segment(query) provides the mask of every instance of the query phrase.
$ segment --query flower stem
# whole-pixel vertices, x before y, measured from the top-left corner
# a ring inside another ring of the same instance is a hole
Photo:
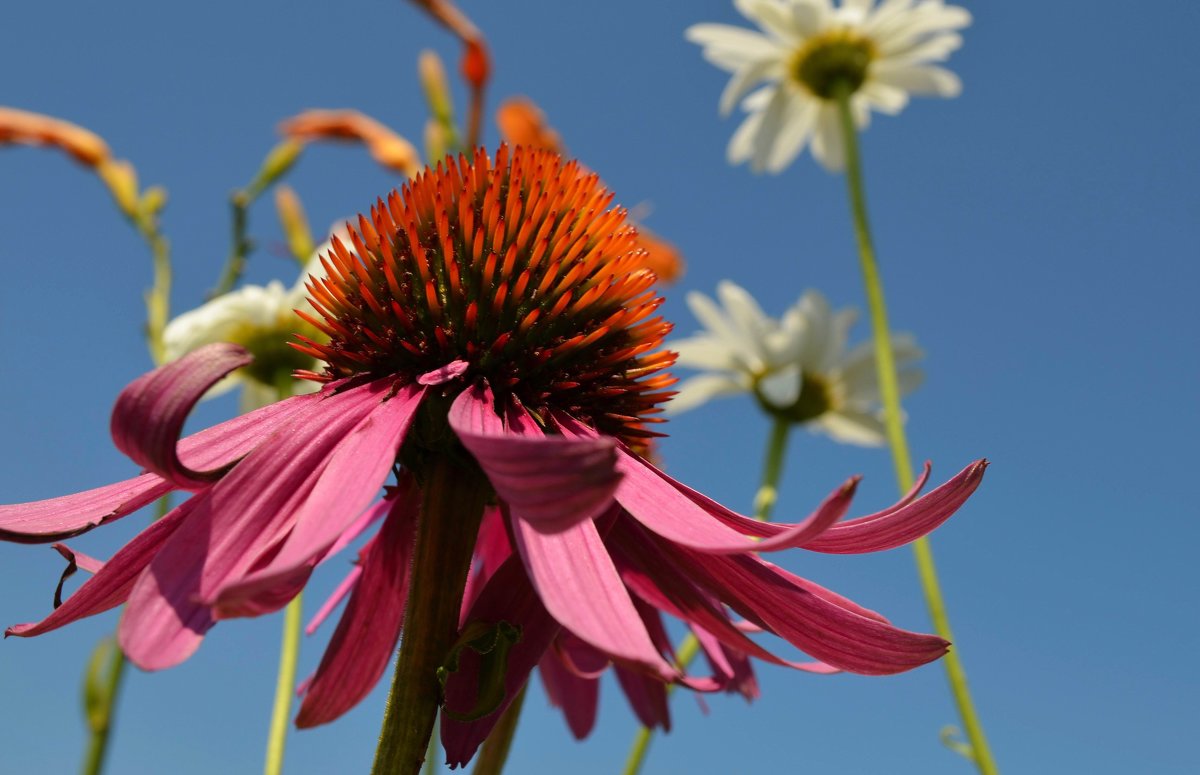
[[[526,692],[526,688],[522,689],[506,709],[494,728],[482,745],[480,752],[472,771],[472,775],[500,775],[505,765],[517,727]]]
[[[302,595],[298,595],[286,606],[285,613],[276,690],[269,729],[264,770],[264,775],[278,775],[282,774],[286,738],[294,689],[302,619]]]
[[[880,391],[885,415],[885,427],[900,493],[907,492],[914,481],[913,468],[903,425],[896,365],[890,339],[885,299],[869,228],[857,136],[850,105],[851,88],[843,87],[838,91],[836,99],[845,151],[848,190],[862,272],[870,311]],[[994,775],[998,772],[970,694],[965,672],[956,647],[951,647],[943,661],[953,696],[970,745],[970,757],[982,775]],[[920,580],[935,631],[941,638],[954,642],[929,540],[923,537],[912,543]]]
[[[773,422],[766,450],[762,481],[754,501],[756,519],[767,522],[777,500],[778,484],[781,478],[787,445],[792,424],[785,419],[776,418]],[[639,729],[626,761],[623,775],[637,775],[644,765],[654,732],[651,728],[643,726]],[[681,670],[685,670],[699,653],[699,641],[690,631],[680,644],[676,652],[676,663]],[[674,690],[675,685],[668,685],[667,690],[668,694]]]
[[[121,687],[126,659],[115,638],[112,638],[108,669],[102,692],[100,705],[95,708],[88,708],[89,739],[82,770],[85,775],[98,775],[102,772],[115,716],[116,700]]]
[[[436,672],[446,658],[456,637],[463,593],[488,488],[479,471],[465,468],[445,453],[432,458],[423,487],[423,498],[410,574],[408,598],[399,653],[372,772],[376,775],[416,775],[420,770],[442,697]]]

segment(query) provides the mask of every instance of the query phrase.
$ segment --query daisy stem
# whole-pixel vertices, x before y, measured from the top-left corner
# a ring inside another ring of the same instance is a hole
[[[87,717],[90,734],[82,772],[86,775],[98,775],[102,772],[115,716],[116,700],[121,687],[126,659],[115,637],[106,640],[110,644],[111,652],[109,656],[107,673],[102,692],[100,705],[94,709],[87,708]],[[88,703],[85,696],[85,708]]]
[[[505,765],[517,727],[526,692],[523,687],[504,712],[491,732],[482,745],[471,775],[500,775]]]
[[[850,102],[851,88],[843,85],[836,97],[845,152],[849,202],[853,217],[860,261],[870,311],[879,383],[885,417],[885,426],[900,492],[907,493],[914,481],[912,462],[903,426],[896,365],[891,343],[883,288],[870,233],[857,139]],[[970,757],[982,775],[994,775],[998,772],[970,694],[965,671],[956,647],[951,647],[943,661],[956,706],[970,745]],[[929,539],[922,537],[912,543],[921,584],[935,631],[941,638],[954,643]]]
[[[783,465],[792,423],[782,418],[776,418],[773,422],[766,450],[762,480],[754,501],[756,520],[768,521],[777,499],[779,482],[782,476]],[[626,761],[623,775],[638,775],[644,765],[654,732],[651,728],[643,726],[639,729]],[[689,632],[681,642],[676,652],[676,663],[680,670],[685,670],[699,653],[699,643],[694,633]],[[674,691],[675,685],[667,685],[668,694]]]
[[[302,622],[302,595],[298,594],[288,604],[285,611],[276,689],[268,735],[264,775],[282,775],[284,754],[296,674]],[[288,399],[293,393],[293,382],[290,372],[284,371],[278,374],[275,380],[278,400]]]
[[[447,453],[432,458],[423,487],[423,499],[411,567],[408,595],[399,653],[372,772],[376,775],[415,775],[420,771],[442,697],[437,673],[454,644],[464,588],[488,490],[478,470],[469,470],[452,460]]]
[[[285,612],[276,690],[269,730],[264,775],[280,775],[283,770],[284,754],[296,674],[302,619],[302,595],[298,594],[286,607]]]

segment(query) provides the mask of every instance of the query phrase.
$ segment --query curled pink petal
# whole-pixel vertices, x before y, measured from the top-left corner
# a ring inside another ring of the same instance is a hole
[[[132,479],[74,494],[41,501],[11,505],[0,505],[0,540],[28,543],[52,542],[83,533],[99,525],[124,517],[151,503],[176,488],[155,474],[144,474]],[[315,395],[304,395],[283,401],[222,423],[181,440],[178,446],[179,454],[187,466],[202,469],[225,466],[248,453],[272,428],[320,398]]]
[[[596,518],[609,506],[620,477],[615,468],[616,456],[615,442],[610,439],[571,439],[559,436],[546,436],[530,421],[523,426],[503,420],[494,412],[492,397],[488,388],[476,385],[459,395],[449,412],[449,421],[457,436],[480,464],[499,497],[507,504],[512,514],[536,529],[547,533],[565,530],[580,522]],[[524,409],[513,403],[505,409],[508,415],[524,415]]]
[[[295,724],[302,729],[332,721],[350,709],[369,693],[384,672],[393,653],[402,627],[412,549],[414,545],[420,495],[414,490],[398,495],[377,537],[371,543],[361,566],[362,570],[346,608],[315,674],[308,685]]]
[[[363,572],[361,562],[353,567],[312,617],[305,628],[305,634],[309,636],[313,635],[340,603],[352,592]],[[371,548],[369,543],[365,549]]]
[[[226,343],[213,343],[202,347],[135,380],[120,393],[112,413],[111,430],[116,447],[140,465],[164,478],[177,488],[195,490],[203,487],[224,473],[220,468],[202,472],[193,470],[180,462],[176,449],[184,422],[196,402],[217,382],[236,369],[251,363],[253,358],[242,346]]]
[[[876,552],[901,546],[929,533],[944,522],[960,508],[981,483],[988,464],[986,460],[979,460],[966,467],[950,480],[924,496],[909,503],[892,507],[882,512],[851,520],[834,526],[816,538],[803,544],[803,548],[818,552],[838,554]]]
[[[671,728],[670,717],[665,684],[641,673],[617,666],[615,671],[620,686],[635,714],[643,726],[650,728],[660,728],[665,732],[669,732]]]

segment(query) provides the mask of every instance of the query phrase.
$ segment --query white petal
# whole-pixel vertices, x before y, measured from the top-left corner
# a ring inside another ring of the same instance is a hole
[[[675,365],[702,370],[736,370],[740,364],[724,340],[708,335],[701,334],[693,337],[667,343],[667,348],[676,351],[678,355]]]
[[[778,66],[777,60],[769,59],[764,59],[751,63],[736,70],[720,96],[719,105],[719,111],[721,115],[728,115],[744,94],[755,86],[761,81],[768,78]]]
[[[684,381],[678,388],[678,393],[665,406],[667,414],[677,414],[692,409],[705,403],[713,398],[747,392],[749,387],[739,383],[730,377],[722,375],[701,375]]]
[[[939,96],[949,98],[958,96],[961,92],[961,82],[955,74],[941,67],[914,65],[881,72],[877,77],[878,81],[907,91],[912,94],[919,95]]]
[[[754,138],[751,161],[751,169],[756,172],[764,172],[767,168],[767,163],[785,120],[786,110],[791,98],[782,85],[775,92],[762,114],[762,121]]]
[[[783,55],[784,49],[777,42],[758,32],[730,25],[706,23],[691,26],[685,32],[686,39],[703,47],[703,55],[706,60],[720,68],[732,71],[763,58]]]
[[[216,342],[241,341],[247,332],[260,328],[273,326],[285,308],[284,300],[286,295],[281,284],[274,280],[266,287],[249,285],[218,297],[197,308],[178,316],[169,322],[163,333],[166,360],[174,360],[203,345]]]
[[[841,135],[840,121],[836,107],[831,104],[822,103],[819,108],[818,116],[811,145],[813,155],[822,166],[829,172],[840,172],[844,166],[844,150]]]
[[[795,364],[790,364],[762,378],[758,383],[758,391],[769,404],[777,408],[784,409],[793,406],[800,396],[802,384],[802,375],[799,366]]]
[[[728,352],[739,361],[739,370],[752,372],[762,368],[762,364],[757,360],[755,343],[746,337],[740,329],[729,320],[721,309],[709,297],[697,292],[690,292],[686,298],[688,304],[694,315],[713,335],[724,343]]]
[[[863,446],[880,446],[886,442],[886,433],[883,422],[871,415],[855,412],[837,411],[824,413],[811,424],[815,429],[819,429],[835,440],[845,443]]]
[[[742,341],[752,348],[758,357],[765,357],[763,343],[768,332],[774,327],[774,323],[765,315],[756,301],[745,289],[728,280],[722,280],[718,285],[718,295],[732,322],[740,332]]]
[[[768,161],[768,170],[773,173],[778,173],[790,165],[803,149],[811,136],[818,112],[818,105],[814,100],[796,92],[789,102],[787,112]]]
[[[909,99],[905,90],[872,74],[871,79],[861,87],[856,96],[860,96],[874,109],[889,115],[895,115],[902,111],[907,104]]]
[[[754,142],[763,119],[763,111],[757,111],[750,114],[734,133],[730,141],[727,151],[727,158],[730,163],[736,165],[748,160],[753,155]]]

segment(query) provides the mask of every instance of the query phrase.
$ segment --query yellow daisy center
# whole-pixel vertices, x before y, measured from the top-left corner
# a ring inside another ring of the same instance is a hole
[[[837,29],[828,31],[809,39],[793,56],[789,72],[796,82],[819,98],[830,100],[835,99],[839,89],[846,89],[851,93],[858,90],[867,79],[871,63],[878,55],[874,42],[851,29]]]

